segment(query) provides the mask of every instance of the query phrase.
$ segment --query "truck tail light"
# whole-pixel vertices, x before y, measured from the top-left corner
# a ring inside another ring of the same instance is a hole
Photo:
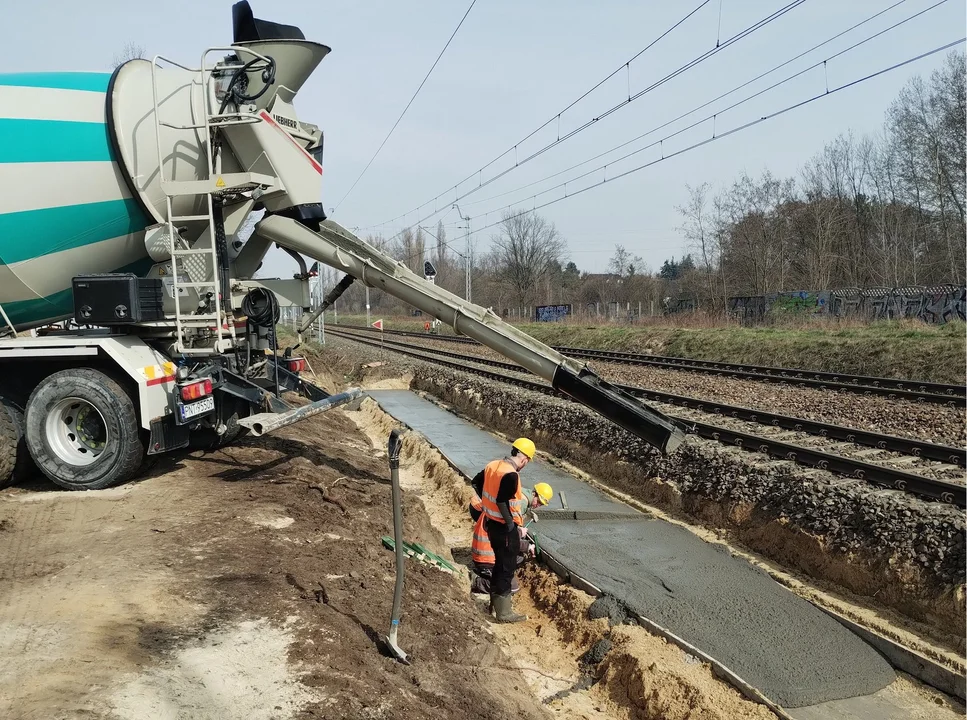
[[[306,368],[306,363],[305,359],[301,358],[294,358],[286,361],[287,369],[291,372],[296,373],[304,371]]]
[[[194,382],[180,386],[180,392],[182,401],[187,402],[194,401],[209,395],[212,393],[212,382],[209,378],[200,381]]]

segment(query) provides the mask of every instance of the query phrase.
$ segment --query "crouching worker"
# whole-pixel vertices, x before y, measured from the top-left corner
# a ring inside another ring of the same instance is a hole
[[[498,622],[521,622],[527,618],[512,611],[512,586],[521,555],[529,551],[529,540],[523,519],[529,504],[544,504],[544,499],[535,487],[534,497],[529,499],[521,487],[520,472],[533,457],[536,449],[533,442],[526,438],[519,438],[513,443],[510,456],[490,463],[473,481],[474,488],[479,494],[481,514],[475,525],[474,544],[479,546],[477,556],[481,561],[492,560],[489,587],[492,607]],[[548,502],[552,494],[548,487],[543,489]],[[489,546],[489,554],[484,539]]]
[[[471,515],[475,520],[471,548],[471,556],[473,564],[473,576],[471,586],[471,593],[490,595],[491,590],[491,580],[496,559],[486,530],[486,517],[482,511],[479,497],[475,497],[470,510]],[[523,489],[525,497],[531,497],[527,507],[534,509],[548,504],[553,495],[552,487],[546,483],[536,483],[533,492]],[[517,559],[518,570],[527,559],[535,555],[535,543],[527,533],[521,537],[521,550]],[[515,594],[520,590],[516,575],[512,578],[511,593]]]

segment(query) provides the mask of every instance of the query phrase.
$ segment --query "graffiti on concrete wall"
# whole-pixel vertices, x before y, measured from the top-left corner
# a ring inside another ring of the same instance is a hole
[[[536,306],[535,311],[536,321],[541,322],[552,322],[559,321],[564,319],[572,314],[572,306],[569,304],[564,304],[560,305]]]
[[[738,319],[744,323],[760,322],[765,313],[765,296],[733,296],[728,299],[728,312],[730,316]]]
[[[944,324],[953,320],[967,320],[967,288],[948,286],[851,289],[833,291],[833,314],[838,317],[863,317],[873,320],[902,319],[919,319],[930,324]]]
[[[918,313],[918,317],[926,322],[942,324],[954,320],[967,320],[967,288],[954,288],[949,291],[932,292],[928,291],[925,295],[924,300]]]
[[[765,295],[765,312],[776,316],[791,315],[822,315],[828,313],[830,292],[826,291],[815,292],[807,291],[795,291],[791,292],[773,293]]]
[[[747,296],[733,296],[728,299],[727,311],[730,316],[746,324],[753,324],[788,316],[840,318],[864,318],[869,320],[918,319],[931,324],[944,324],[951,321],[967,319],[967,289],[958,286],[944,285],[940,286],[888,288],[854,288],[829,291],[798,291]],[[710,301],[699,303],[693,298],[666,298],[662,305],[664,314],[670,314],[694,311],[698,306],[713,307]]]

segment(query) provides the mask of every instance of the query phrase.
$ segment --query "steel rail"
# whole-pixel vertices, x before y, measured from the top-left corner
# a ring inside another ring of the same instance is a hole
[[[942,502],[967,507],[967,487],[953,483],[841,456],[810,448],[685,418],[675,418],[691,432],[707,439],[760,452],[781,460],[788,460],[800,465],[825,470],[876,485],[911,493]],[[472,357],[424,348],[419,352],[412,350],[413,346],[398,342],[383,340],[381,344],[391,351],[417,358],[552,396],[561,397],[553,387],[544,383],[506,375],[425,354],[430,353],[526,373],[524,369],[506,362]],[[351,332],[334,331],[335,335],[374,347],[381,347],[380,341],[361,337]],[[626,391],[651,392],[636,388],[624,387]],[[689,402],[701,402],[688,397]],[[958,448],[946,448],[960,453]],[[862,432],[849,428],[844,428],[853,432]],[[878,436],[882,439],[893,436]]]
[[[811,385],[849,391],[883,391],[879,393],[903,393],[902,397],[912,397],[940,403],[967,398],[967,387],[922,381],[899,379],[767,366],[747,365],[662,356],[655,356],[617,351],[564,347],[555,347],[559,352],[576,357],[594,358],[630,364],[651,364],[656,362],[683,368],[693,371],[704,370],[727,374],[741,373],[745,376],[760,380],[769,379],[780,382],[790,382],[807,381]]]
[[[886,397],[888,399],[899,399],[957,406],[967,406],[967,385],[963,386],[914,380],[867,376],[789,368],[728,363],[596,349],[552,346],[557,351],[574,358],[595,359],[633,365],[651,366],[680,371],[695,372],[760,381]],[[438,335],[396,330],[384,330],[388,334],[467,344],[477,344],[473,339],[458,336]],[[380,332],[371,328],[358,326],[341,326],[346,329],[370,332]]]
[[[967,466],[967,449],[874,432],[851,427],[817,421],[734,405],[615,383],[617,387],[640,399],[657,401],[711,414],[722,415],[737,419],[865,446],[963,467]],[[420,348],[425,351],[451,358],[499,367],[513,371],[527,372],[519,366],[505,361],[478,358],[447,351],[430,348]],[[384,344],[412,347],[416,346],[391,340],[383,340]]]

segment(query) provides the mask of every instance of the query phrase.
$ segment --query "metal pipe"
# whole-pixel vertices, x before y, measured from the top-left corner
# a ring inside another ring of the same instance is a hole
[[[261,413],[240,419],[239,424],[250,429],[253,435],[257,437],[316,415],[359,398],[364,392],[359,388],[352,388],[346,391],[283,413]]]
[[[588,406],[664,452],[672,452],[684,440],[685,434],[667,417],[598,377],[584,364],[569,358],[500,320],[494,312],[466,301],[438,286],[428,283],[394,260],[332,221],[323,221],[317,233],[288,218],[272,215],[262,220],[255,230],[259,235],[353,275],[369,286],[376,287],[451,325],[457,332],[468,336],[497,351],[553,384],[555,388]]]

